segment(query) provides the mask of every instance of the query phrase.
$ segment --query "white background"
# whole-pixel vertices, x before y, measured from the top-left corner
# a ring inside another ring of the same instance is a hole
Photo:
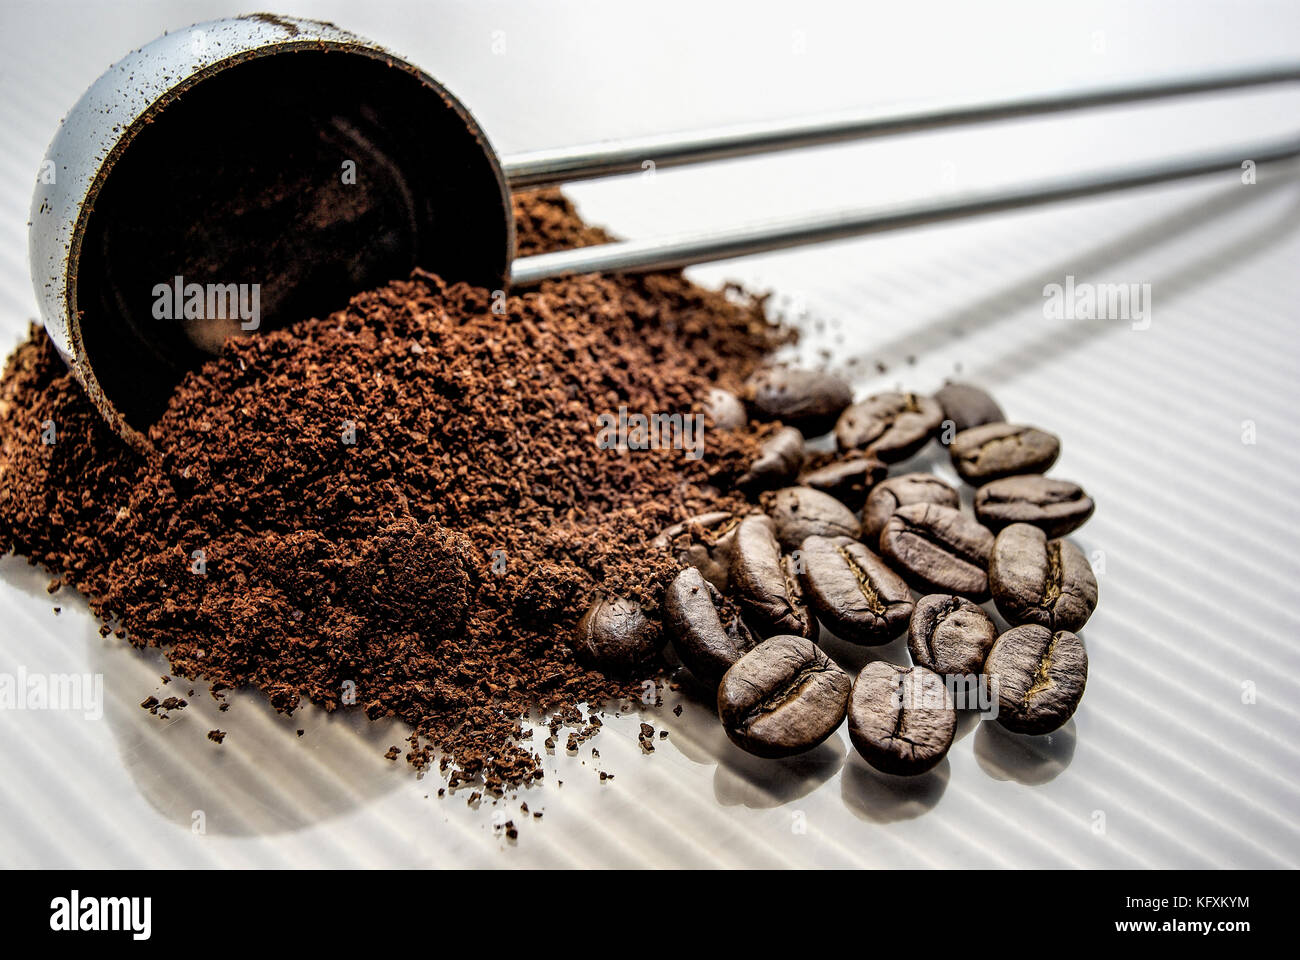
[[[1235,174],[1037,211],[698,268],[702,283],[732,278],[779,291],[777,302],[805,327],[804,358],[849,370],[861,392],[898,385],[929,391],[955,372],[993,388],[1011,416],[1059,432],[1065,451],[1053,474],[1083,482],[1100,506],[1074,540],[1103,563],[1100,607],[1084,632],[1092,663],[1086,699],[1072,723],[1051,738],[1013,739],[991,723],[964,723],[948,760],[931,776],[909,783],[877,777],[853,752],[844,729],[811,755],[778,765],[752,760],[728,744],[703,704],[647,710],[644,719],[671,733],[648,758],[634,743],[639,715],[611,718],[596,747],[549,761],[546,787],[524,795],[546,818],[523,825],[516,845],[492,829],[498,811],[521,823],[518,801],[472,808],[379,756],[403,731],[308,709],[286,720],[248,694],[222,715],[202,692],[166,723],[135,706],[158,688],[163,662],[104,639],[74,597],[45,595],[46,576],[12,557],[0,562],[0,672],[101,672],[106,680],[103,720],[56,712],[0,712],[0,864],[21,866],[212,865],[866,865],[1295,866],[1300,860],[1296,581],[1300,580],[1296,319],[1300,285],[1300,182],[1280,171],[1246,187]],[[328,19],[394,48],[447,84],[474,111],[500,152],[946,96],[978,96],[1255,64],[1300,56],[1300,4],[1062,4],[516,3],[281,3],[276,12]],[[571,191],[588,217],[631,237],[936,194],[1295,133],[1300,97],[1282,89],[833,148],[580,186]],[[110,62],[162,32],[242,11],[243,3],[4,3],[0,16],[0,341],[16,344],[36,310],[26,264],[26,222],[34,174],[59,118]],[[1041,290],[1070,273],[1080,281],[1152,284],[1152,327],[1138,332],[1121,320],[1045,320]],[[867,655],[836,644],[831,651],[853,670]],[[231,731],[221,749],[204,739],[214,725]],[[870,656],[907,657],[900,643]],[[932,453],[921,464],[952,476]],[[1250,420],[1258,442],[1241,441]]]

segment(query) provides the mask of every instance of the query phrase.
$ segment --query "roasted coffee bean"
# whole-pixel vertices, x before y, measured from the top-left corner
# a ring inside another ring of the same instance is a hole
[[[959,475],[968,482],[977,485],[1005,477],[1023,474],[1042,474],[1053,465],[1060,453],[1060,441],[1056,436],[1034,427],[1004,423],[989,423],[963,431],[955,436],[949,447],[952,462]]]
[[[934,398],[942,408],[945,421],[952,421],[954,431],[959,432],[988,423],[1005,421],[1005,417],[999,405],[986,391],[973,385],[962,383],[949,383],[936,392]]]
[[[845,716],[851,680],[815,643],[803,637],[782,635],[769,638],[745,655],[726,672],[719,686],[717,700],[719,716],[728,737],[740,748],[758,756],[772,758],[789,756],[812,749],[833,733]]]
[[[1028,523],[1040,528],[1051,538],[1060,538],[1080,527],[1094,512],[1094,502],[1077,483],[1035,475],[1022,475],[993,481],[979,488],[973,501],[977,519],[996,532],[1013,523]]]
[[[864,540],[873,545],[878,544],[880,536],[890,516],[901,507],[919,503],[931,503],[956,508],[960,506],[960,497],[955,489],[932,474],[920,472],[904,474],[886,479],[873,488],[867,498],[863,513]]]
[[[753,515],[743,519],[737,529],[730,573],[731,590],[738,599],[750,626],[764,637],[780,634],[792,634],[816,640],[818,628],[816,619],[810,612],[803,597],[791,557],[782,555],[772,519],[763,515]]]
[[[745,427],[748,423],[748,415],[743,403],[734,393],[717,387],[710,389],[705,405],[705,412],[711,417],[714,427],[719,430],[732,430]]]
[[[828,373],[796,368],[768,368],[755,372],[745,384],[742,394],[753,416],[762,420],[778,420],[812,437],[829,431],[841,413],[852,401],[852,389],[841,379]]]
[[[842,450],[863,449],[870,455],[889,463],[898,462],[918,452],[938,430],[943,420],[943,410],[933,398],[908,393],[881,393],[848,407],[841,415],[835,427],[836,439]]]
[[[860,510],[872,488],[885,479],[888,469],[887,464],[873,457],[850,456],[807,471],[800,476],[800,483],[834,497],[852,510]]]
[[[756,490],[781,486],[794,479],[802,466],[805,454],[803,434],[795,427],[782,427],[764,440],[760,447],[760,452],[746,473],[736,483],[743,489]]]
[[[731,554],[735,531],[741,519],[739,515],[728,512],[712,512],[693,517],[668,527],[652,540],[650,545],[653,550],[661,552],[673,551],[679,563],[698,568],[706,579],[722,592],[728,589]]]
[[[857,751],[870,765],[883,772],[899,776],[917,775],[932,769],[942,760],[953,743],[957,716],[952,696],[941,677],[926,668],[898,666],[875,660],[864,668],[853,683],[848,710],[850,738]]]
[[[972,518],[954,508],[919,502],[893,512],[882,533],[880,543],[882,553],[914,588],[922,592],[954,593],[979,602],[989,599],[987,567],[994,540],[993,534]]]
[[[1012,628],[997,639],[986,662],[985,671],[992,690],[995,686],[998,703],[997,720],[1008,729],[1021,734],[1046,734],[1063,726],[1075,712],[1085,689],[1088,669],[1088,658],[1081,639],[1069,631],[1053,631],[1041,625],[1031,624]]]
[[[623,598],[598,598],[581,618],[576,629],[576,651],[583,660],[603,670],[614,672],[625,672],[653,658],[664,645],[665,638],[658,624],[646,616],[639,603]]]
[[[805,539],[811,536],[843,536],[857,538],[860,533],[860,525],[856,515],[842,503],[829,495],[806,487],[789,487],[763,495],[761,501],[767,513],[774,521],[777,539],[785,551],[797,550]]]
[[[801,546],[802,571],[801,582],[809,605],[822,622],[843,639],[866,646],[887,643],[899,635],[906,626],[913,609],[910,590],[902,578],[885,564],[883,560],[856,539],[844,536],[835,537],[809,536]]]
[[[700,679],[715,688],[725,671],[758,643],[746,626],[738,609],[694,568],[688,567],[679,574],[668,588],[665,595],[666,624],[675,652],[688,669]]]
[[[1054,630],[1078,631],[1087,622],[1097,604],[1098,584],[1087,559],[1079,549],[1068,541],[1048,538],[1040,528],[1026,524],[1011,524],[997,535],[989,561],[989,579],[991,591],[999,613],[1011,624],[1035,623]]]
[[[980,674],[998,631],[991,618],[981,607],[965,598],[949,594],[930,594],[917,601],[908,627],[908,645],[914,662],[944,676]]]

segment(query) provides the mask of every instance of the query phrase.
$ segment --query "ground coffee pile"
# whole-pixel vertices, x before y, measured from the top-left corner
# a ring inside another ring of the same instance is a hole
[[[480,777],[492,788],[539,778],[539,746],[522,739],[521,719],[534,707],[590,731],[576,706],[640,694],[643,677],[610,678],[582,666],[569,646],[574,624],[597,593],[621,593],[655,609],[678,564],[644,547],[660,529],[691,514],[740,504],[723,493],[753,460],[757,439],[748,432],[708,431],[701,460],[671,449],[621,453],[597,447],[597,417],[623,406],[648,413],[700,411],[709,386],[737,387],[778,339],[759,303],[696,287],[677,274],[555,281],[493,309],[492,293],[416,271],[411,278],[358,296],[340,313],[227,345],[224,354],[186,379],[149,435],[156,453],[140,456],[110,433],[39,328],[10,358],[0,384],[0,549],[25,555],[83,594],[106,626],[138,645],[163,647],[174,674],[226,688],[259,687],[282,712],[309,700],[331,710],[354,703],[372,717],[397,716],[412,728],[410,762],[424,767],[438,751],[454,781]],[[556,193],[544,192],[515,201],[521,255],[604,240]]]

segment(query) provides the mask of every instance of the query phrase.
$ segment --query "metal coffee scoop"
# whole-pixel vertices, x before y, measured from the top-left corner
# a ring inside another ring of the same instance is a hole
[[[210,22],[161,37],[113,65],[82,95],[52,140],[32,204],[30,246],[32,276],[46,329],[99,410],[120,434],[138,446],[184,374],[200,365],[229,335],[264,330],[339,308],[353,294],[405,275],[416,266],[493,289],[533,285],[544,279],[580,273],[656,270],[1060,200],[1276,161],[1300,154],[1300,139],[1244,146],[1220,153],[882,209],[833,211],[798,219],[515,258],[510,190],[685,164],[913,131],[1298,80],[1300,64],[988,102],[949,102],[922,109],[886,111],[609,143],[499,157],[465,106],[422,70],[331,24],[262,14]]]

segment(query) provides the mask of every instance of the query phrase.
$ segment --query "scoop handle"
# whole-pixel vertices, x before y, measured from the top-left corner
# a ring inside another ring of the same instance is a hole
[[[662,168],[891,135],[1145,101],[1241,89],[1300,80],[1300,62],[1288,62],[1248,69],[1150,80],[1144,82],[1042,92],[990,100],[955,99],[922,105],[872,109],[818,118],[750,124],[700,132],[677,133],[521,153],[501,158],[501,166],[511,189],[530,188],[642,171],[649,164]]]
[[[1242,168],[1246,160],[1262,165],[1300,156],[1300,137],[1180,160],[1043,181],[1020,188],[965,194],[939,200],[860,210],[832,211],[806,217],[760,223],[734,228],[591,246],[514,259],[510,272],[513,287],[527,287],[547,279],[578,274],[633,272],[664,270],[800,246],[1071,199]]]

